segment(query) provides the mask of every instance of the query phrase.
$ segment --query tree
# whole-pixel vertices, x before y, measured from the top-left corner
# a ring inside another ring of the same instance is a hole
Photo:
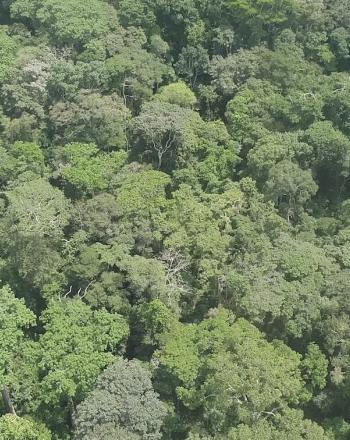
[[[46,420],[58,429],[65,431],[67,419],[77,404],[83,400],[92,389],[96,379],[101,371],[107,366],[115,362],[117,354],[123,351],[123,346],[128,335],[129,331],[127,322],[121,315],[108,313],[105,309],[94,311],[78,297],[73,299],[63,298],[59,300],[52,301],[41,317],[45,332],[39,339],[40,354],[38,364],[39,364],[41,404],[38,411],[41,416],[45,415]],[[78,291],[78,295],[84,296],[89,286],[82,286]]]
[[[153,9],[158,20],[158,24],[164,34],[166,41],[173,45],[177,52],[189,41],[192,29],[199,23],[201,23],[199,13],[199,6],[192,0],[181,0],[175,3],[170,0],[163,0],[149,3],[149,9]]]
[[[324,92],[323,92],[325,101],[324,110],[325,117],[329,120],[338,128],[346,134],[350,134],[350,126],[348,122],[348,117],[350,110],[350,96],[347,85],[348,76],[341,72],[335,72],[326,79],[324,87]]]
[[[134,41],[130,41],[117,53],[106,61],[106,67],[110,77],[110,86],[117,89],[123,98],[125,104],[137,111],[145,101],[152,97],[154,90],[166,79],[171,81],[174,77],[173,69],[169,65],[164,64],[163,60],[152,53],[148,52],[142,47],[146,41],[139,43]]]
[[[172,157],[183,141],[185,126],[191,115],[190,110],[184,109],[177,105],[164,102],[150,102],[142,108],[141,114],[132,121],[132,129],[137,139],[145,144],[149,151],[156,154],[158,170],[162,167],[164,155]]]
[[[27,298],[32,304],[39,299],[38,289],[46,296],[58,292],[65,279],[64,275],[61,270],[63,263],[60,253],[63,243],[63,230],[69,223],[71,205],[60,190],[52,186],[43,178],[37,178],[26,182],[21,182],[15,187],[5,193],[8,206],[0,224],[0,233],[1,241],[5,247],[3,255],[7,261],[2,268],[2,275],[6,280],[28,296]]]
[[[170,309],[160,300],[157,299],[143,305],[140,309],[139,314],[143,327],[145,339],[149,339],[153,345],[158,345],[163,335],[169,331],[172,327],[176,321]]]
[[[325,186],[324,191],[330,190],[330,181],[333,181],[334,191],[340,193],[342,192],[350,174],[349,172],[350,166],[350,143],[347,137],[339,130],[334,127],[330,121],[322,121],[311,125],[305,133],[305,137],[307,141],[314,149],[314,165],[320,185]]]
[[[281,126],[281,120],[277,122],[274,116],[274,112],[281,99],[277,88],[266,81],[251,79],[244,85],[232,100],[228,102],[225,115],[227,119],[229,133],[246,148],[251,148],[259,138],[261,138],[269,133],[269,131],[274,131]]]
[[[116,197],[107,193],[101,193],[87,200],[79,200],[74,207],[74,213],[72,217],[72,223],[76,231],[77,232],[83,230],[87,235],[88,242],[97,242],[104,243],[112,241],[118,234],[118,225],[117,220],[121,214],[119,207],[116,200]]]
[[[261,57],[267,56],[266,51],[263,47],[257,47],[249,50],[241,49],[236,53],[231,54],[226,57],[219,55],[214,56],[210,63],[209,71],[212,81],[210,81],[221,98],[233,98],[234,95],[250,77],[254,77],[258,74]]]
[[[8,30],[6,26],[0,26],[0,57],[1,61],[0,68],[0,83],[2,84],[8,80],[15,73],[15,69],[16,65],[15,65],[17,45],[15,40],[8,35]]]
[[[50,65],[48,72],[47,83],[47,91],[49,99],[52,104],[62,101],[74,102],[78,95],[81,89],[99,89],[106,85],[108,78],[107,71],[103,62],[99,61],[93,61],[84,63],[79,61],[75,64],[69,57],[69,50],[66,54],[64,50],[63,53],[56,54],[53,61]]]
[[[108,150],[113,149],[120,149],[125,147],[127,142],[126,133],[126,128],[130,114],[128,110],[119,96],[115,95],[104,96],[98,93],[93,93],[81,91],[76,98],[74,102],[60,102],[54,105],[50,111],[50,120],[52,128],[52,135],[53,139],[56,144],[66,144],[72,142],[95,143],[102,149]]]
[[[272,415],[276,416],[291,405],[308,400],[310,396],[305,390],[300,368],[300,356],[280,341],[267,342],[259,331],[245,320],[236,320],[225,310],[212,311],[212,316],[199,324],[175,324],[167,334],[163,335],[161,347],[155,355],[159,363],[159,377],[167,377],[165,393],[176,393],[177,397],[193,416],[199,416],[199,425],[204,420],[209,433],[214,434],[218,432],[225,433],[236,424],[245,423],[252,426],[260,420]]]
[[[269,176],[270,169],[283,160],[294,160],[303,166],[311,166],[313,162],[313,150],[312,146],[300,140],[297,133],[278,133],[271,133],[258,140],[254,148],[253,148],[248,152],[247,159],[248,165],[247,170],[249,173],[257,182],[261,184],[265,183]]]
[[[109,153],[100,153],[95,144],[89,144],[73,143],[67,145],[63,148],[57,148],[56,160],[59,161],[60,177],[76,190],[85,193],[93,194],[107,189],[113,176],[125,165],[127,154],[125,151],[121,151]]]
[[[119,29],[119,26],[115,9],[106,3],[95,0],[82,1],[78,0],[64,0],[60,1],[46,0],[35,0],[29,4],[23,0],[15,0],[11,6],[11,13],[13,17],[20,17],[30,19],[36,29],[42,33],[48,35],[53,42],[62,46],[71,44],[78,47],[92,39],[92,38],[104,36],[111,31]]]
[[[266,53],[266,58],[262,60],[260,67],[260,74],[262,78],[269,81],[276,86],[280,88],[285,94],[288,89],[292,89],[299,86],[306,92],[305,87],[313,89],[318,83],[318,76],[321,75],[320,67],[315,63],[306,60],[303,50],[297,44],[296,34],[291,29],[284,29],[274,41],[274,50]],[[273,68],[273,72],[268,72]],[[312,80],[315,83],[312,85]]]
[[[253,438],[258,438],[262,440],[277,440],[281,438],[287,439],[304,440],[311,440],[315,439],[326,440],[331,440],[331,437],[324,431],[322,427],[307,419],[304,419],[301,411],[293,410],[288,410],[280,417],[274,419],[258,421],[256,425],[252,427],[243,424],[238,427],[231,430],[228,436],[228,440],[249,440]]]
[[[303,361],[304,375],[305,379],[310,378],[311,380],[310,386],[314,389],[320,388],[324,388],[326,384],[327,371],[328,367],[328,362],[325,356],[314,342],[308,345],[306,356]]]
[[[12,190],[6,193],[9,203],[5,221],[9,222],[9,230],[13,233],[18,233],[23,237],[27,236],[50,237],[62,234],[62,230],[68,223],[70,215],[69,209],[70,205],[68,201],[60,190],[52,186],[44,179],[35,179],[33,181],[19,185]]]
[[[155,299],[160,299],[168,306],[177,311],[178,305],[182,291],[181,286],[171,282],[167,277],[165,265],[157,259],[147,258],[138,255],[133,257],[127,256],[120,261],[119,266],[126,274],[125,276],[131,301],[137,303],[143,302]]]
[[[201,46],[193,47],[195,46],[187,46],[182,49],[175,67],[177,73],[187,81],[189,82],[192,88],[196,86],[198,80],[205,74],[206,74],[209,66],[209,58],[207,50]]]
[[[240,12],[244,16],[249,19],[249,17],[255,17],[259,19],[264,21],[278,24],[283,22],[287,20],[287,15],[290,9],[297,6],[293,1],[286,1],[279,5],[276,1],[272,0],[267,3],[265,3],[260,0],[246,0],[240,3],[235,0],[229,0],[227,3],[227,7]]]
[[[136,1],[123,0],[117,4],[117,11],[122,25],[126,27],[130,26],[139,27],[146,31],[151,32],[155,28],[156,24],[156,17],[151,3],[143,0]]]
[[[39,177],[39,178],[44,176],[46,169],[43,152],[39,146],[33,143],[23,142],[17,142],[7,148],[0,147],[1,163],[0,178],[3,188],[10,186],[16,186],[17,183],[29,181]]]
[[[136,360],[129,361],[121,360],[106,369],[98,379],[95,390],[79,405],[75,419],[75,439],[80,440],[90,439],[91,433],[99,426],[109,424],[116,426],[112,430],[112,435],[116,435],[120,428],[130,431],[131,435],[138,434],[141,439],[147,439],[156,440],[161,438],[160,430],[166,413],[165,405],[158,399],[158,395],[153,390],[150,373]]]
[[[292,20],[298,13],[300,9],[299,3],[294,0],[285,0],[281,2],[274,0],[265,1],[261,0],[227,0],[224,2],[226,9],[230,14],[233,20],[240,26],[247,26],[247,30],[239,29],[252,44],[259,42],[263,38],[272,33],[273,26],[282,26]]]
[[[14,294],[8,286],[5,286],[0,289],[0,303],[1,317],[0,321],[1,347],[0,376],[0,382],[1,390],[6,386],[16,383],[14,379],[16,375],[16,357],[19,358],[21,351],[28,340],[25,334],[25,330],[30,327],[35,325],[36,318],[33,312],[26,307],[23,299],[17,299]]]
[[[113,186],[120,215],[119,225],[120,237],[120,241],[124,243],[126,242],[140,254],[149,255],[153,246],[157,247],[162,239],[162,232],[165,228],[164,217],[167,204],[167,192],[170,181],[170,177],[166,174],[162,172],[148,169],[146,167],[135,164],[131,164],[116,176]]]
[[[174,83],[161,87],[158,93],[154,97],[155,100],[161,102],[166,102],[172,104],[178,105],[185,108],[191,108],[195,105],[196,101],[196,96],[188,86],[183,82]]]
[[[89,433],[89,440],[141,440],[140,436],[130,431],[124,429],[113,423],[105,423],[100,425],[96,425]]]
[[[126,174],[121,174],[119,180],[115,182],[117,202],[122,215],[128,218],[132,219],[136,217],[160,216],[167,204],[166,197],[166,189],[170,182],[169,176],[164,173],[159,171],[143,169],[128,169]]]
[[[16,160],[16,164],[15,168],[18,168],[17,174],[26,173],[31,173],[38,176],[43,177],[45,170],[45,164],[44,155],[42,150],[39,145],[34,143],[24,142],[16,142],[8,148],[9,152]]]
[[[2,104],[5,114],[10,117],[4,127],[3,138],[10,143],[20,141],[40,143],[47,136],[42,132],[46,127],[46,114],[47,94],[46,89],[49,65],[52,61],[52,53],[45,49],[39,50],[22,49],[21,56],[18,61],[18,70],[17,74],[4,84],[1,91]]]
[[[1,438],[8,440],[51,440],[51,433],[42,425],[32,420],[27,418],[23,418],[13,415],[5,415],[0,418],[0,434]]]
[[[235,44],[235,35],[234,30],[227,26],[228,25],[224,25],[218,27],[214,29],[215,36],[213,37],[214,49],[214,54],[223,54],[227,56],[233,51]]]
[[[202,188],[207,192],[214,192],[222,189],[224,182],[234,178],[236,167],[240,160],[238,156],[238,145],[230,136],[221,120],[205,122],[195,115],[187,123],[183,144],[178,149],[176,168],[174,174],[176,181],[189,184],[194,187]]]
[[[287,160],[278,163],[270,170],[268,179],[266,183],[266,187],[265,192],[270,199],[274,201],[285,214],[288,220],[298,214],[298,212],[311,197],[316,194],[318,187],[314,181],[310,170],[303,170],[296,164]]]

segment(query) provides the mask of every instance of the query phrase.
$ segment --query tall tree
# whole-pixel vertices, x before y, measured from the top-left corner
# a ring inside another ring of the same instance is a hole
[[[139,361],[135,360],[129,361],[121,360],[105,370],[97,381],[95,390],[78,406],[75,422],[75,439],[80,440],[90,439],[93,431],[106,424],[112,425],[111,432],[112,437],[122,432],[120,428],[125,429],[130,432],[130,439],[136,434],[136,438],[156,440],[161,438],[160,429],[166,413],[165,405],[159,401],[157,394],[153,390],[150,373],[145,369]]]

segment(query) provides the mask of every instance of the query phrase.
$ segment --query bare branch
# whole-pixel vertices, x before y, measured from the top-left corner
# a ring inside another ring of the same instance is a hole
[[[72,286],[71,284],[69,291],[65,293],[65,296],[64,294],[63,298],[67,298],[67,296],[71,294],[72,290]]]
[[[89,283],[84,290],[85,291],[81,294],[79,294],[77,295],[81,298],[79,299],[83,299],[86,295],[90,286],[96,281],[94,280],[90,281]],[[79,291],[80,293],[81,288]]]

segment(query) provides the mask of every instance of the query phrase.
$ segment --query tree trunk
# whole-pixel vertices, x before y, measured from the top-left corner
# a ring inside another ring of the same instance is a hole
[[[6,386],[4,386],[2,390],[2,396],[5,406],[7,412],[12,414],[16,416],[16,412],[14,407],[12,403],[8,387]]]
[[[159,171],[162,165],[162,158],[163,154],[159,152],[158,153],[158,169]]]

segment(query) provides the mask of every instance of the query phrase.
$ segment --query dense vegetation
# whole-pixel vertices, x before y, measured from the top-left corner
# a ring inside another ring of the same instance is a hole
[[[350,0],[1,0],[0,15],[0,384],[3,396],[0,405],[0,440],[348,440],[350,434]]]

